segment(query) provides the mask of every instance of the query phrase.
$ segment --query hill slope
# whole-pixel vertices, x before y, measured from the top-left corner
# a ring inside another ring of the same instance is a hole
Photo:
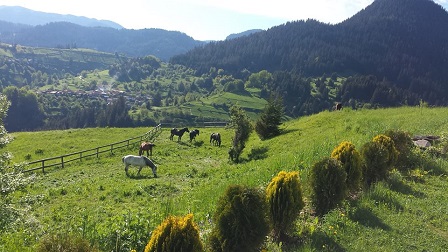
[[[27,26],[19,25],[4,21],[0,21],[0,32],[2,35],[2,42],[6,43],[37,47],[64,48],[87,48],[110,53],[120,53],[132,57],[152,55],[166,61],[171,57],[178,54],[184,53],[197,46],[204,44],[204,42],[194,40],[193,38],[183,33],[175,31],[169,31],[156,28],[135,30],[131,29],[118,29],[107,27],[87,27],[67,22],[54,22],[43,25],[33,26]]]
[[[448,126],[446,118],[447,109],[405,107],[396,109],[326,112],[284,123],[282,136],[262,142],[253,134],[242,156],[244,161],[237,165],[229,163],[226,157],[233,131],[216,128],[202,128],[196,142],[190,143],[184,139],[180,142],[168,140],[169,131],[165,128],[154,141],[156,145],[152,158],[159,166],[157,179],[153,179],[150,169],[144,169],[140,177],[133,168],[128,178],[124,173],[120,156],[137,152],[136,147],[80,162],[75,162],[64,168],[56,168],[43,175],[39,175],[35,184],[27,190],[33,195],[42,195],[43,202],[35,204],[32,213],[38,218],[20,234],[8,233],[2,234],[0,241],[11,239],[23,240],[25,232],[31,240],[40,239],[40,232],[80,232],[91,241],[95,241],[107,252],[118,246],[124,250],[139,248],[149,240],[148,234],[169,214],[180,215],[192,212],[205,240],[212,224],[211,220],[217,201],[229,184],[241,184],[263,188],[281,170],[299,170],[305,197],[309,198],[310,191],[308,179],[311,165],[324,157],[328,157],[334,147],[344,140],[352,141],[357,149],[376,135],[384,132],[388,129],[400,129],[415,134],[443,134]],[[394,182],[380,183],[353,201],[348,201],[341,209],[333,211],[321,219],[315,218],[309,210],[309,202],[298,224],[296,233],[302,237],[302,243],[283,244],[282,251],[318,250],[339,251],[391,251],[424,250],[435,251],[448,246],[446,233],[448,220],[444,210],[448,200],[445,192],[448,188],[446,159],[440,158],[433,164],[421,162],[419,168],[423,175],[419,183],[406,174],[395,175]],[[30,152],[33,157],[36,149],[55,155],[122,140],[125,135],[134,136],[144,133],[147,129],[119,129],[110,128],[57,131],[57,142],[52,132],[15,133],[16,140],[6,147],[20,158]],[[218,131],[223,134],[222,148],[210,146],[208,139],[209,133]],[[37,143],[30,149],[22,149],[26,142]],[[278,249],[278,245],[267,243],[271,250]],[[25,251],[24,244],[16,246]]]

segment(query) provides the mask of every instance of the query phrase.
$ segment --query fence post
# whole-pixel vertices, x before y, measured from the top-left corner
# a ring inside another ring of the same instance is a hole
[[[63,156],[61,156],[61,163],[63,169],[64,167],[64,165]]]
[[[99,147],[97,147],[96,150],[96,155],[98,159],[99,156]]]
[[[112,155],[113,151],[113,144],[109,145],[111,146],[110,150]]]
[[[42,160],[42,173],[44,173],[44,169],[45,167],[44,162],[46,161]]]

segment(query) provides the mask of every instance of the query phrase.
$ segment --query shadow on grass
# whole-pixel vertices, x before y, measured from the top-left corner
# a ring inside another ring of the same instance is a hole
[[[364,207],[358,207],[353,213],[349,215],[349,218],[354,221],[364,226],[372,228],[377,228],[385,230],[390,230],[391,228],[375,215],[368,209]]]
[[[142,174],[138,175],[139,174],[132,174],[128,173],[125,175],[131,179],[138,180],[147,179],[151,179],[156,178],[158,177],[154,177],[152,173],[151,174],[147,174],[143,175]]]
[[[339,244],[331,237],[329,237],[326,233],[322,232],[318,231],[320,232],[316,232],[311,235],[312,245],[316,252],[317,251],[328,251],[343,252],[347,250],[344,248]]]
[[[280,135],[283,135],[298,131],[300,130],[298,129],[281,129],[280,131]]]
[[[423,193],[415,190],[410,186],[404,183],[402,182],[404,181],[389,181],[390,189],[396,192],[407,195],[411,195],[417,198],[423,198],[427,196]]]
[[[204,143],[204,141],[200,140],[202,141],[195,141],[191,144],[194,145],[196,147],[201,147]]]
[[[251,151],[248,155],[249,162],[251,160],[257,160],[264,159],[268,157],[267,153],[269,149],[267,148],[269,147],[259,147],[251,149]]]

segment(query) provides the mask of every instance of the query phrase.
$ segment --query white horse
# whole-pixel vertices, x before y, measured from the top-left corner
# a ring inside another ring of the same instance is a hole
[[[139,175],[141,170],[144,166],[147,166],[151,167],[154,177],[157,177],[157,173],[156,175],[157,170],[157,166],[148,158],[144,156],[127,155],[122,158],[122,160],[125,165],[125,170],[127,175],[128,173],[128,169],[129,165],[133,165],[138,166],[140,167],[138,171],[138,175]]]

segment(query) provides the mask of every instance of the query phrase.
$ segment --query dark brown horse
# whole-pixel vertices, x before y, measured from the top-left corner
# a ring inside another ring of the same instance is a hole
[[[152,157],[152,148],[156,145],[150,142],[144,142],[142,143],[141,144],[139,150],[139,156],[141,156],[145,150],[147,152],[147,156],[151,155]]]
[[[197,129],[195,129],[189,132],[190,139],[190,142],[192,142],[193,138],[194,140],[196,136],[199,135],[199,130]]]
[[[338,103],[334,106],[334,110],[338,111],[341,110],[342,110],[342,103]]]
[[[173,136],[176,135],[178,136],[178,141],[182,140],[181,139],[181,138],[185,132],[189,132],[189,129],[186,127],[180,130],[176,129],[177,128],[172,128],[171,131],[170,140],[173,140]]]
[[[210,143],[213,143],[213,145],[217,145],[220,146],[221,144],[221,138],[220,133],[212,133],[210,136]]]

